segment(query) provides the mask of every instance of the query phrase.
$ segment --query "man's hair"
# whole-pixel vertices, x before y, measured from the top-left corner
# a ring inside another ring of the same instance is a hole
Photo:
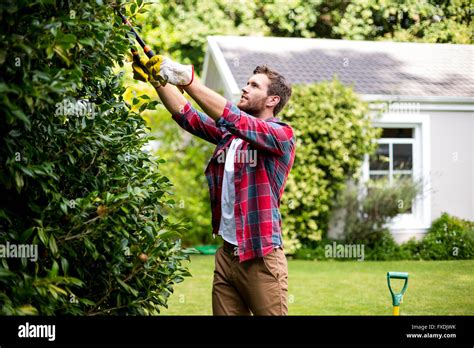
[[[281,111],[288,101],[292,93],[292,89],[291,85],[286,81],[285,77],[270,68],[266,65],[261,65],[254,68],[253,74],[264,74],[270,79],[270,84],[267,92],[267,96],[276,95],[280,97],[280,101],[275,107],[273,111],[273,115],[275,116]]]

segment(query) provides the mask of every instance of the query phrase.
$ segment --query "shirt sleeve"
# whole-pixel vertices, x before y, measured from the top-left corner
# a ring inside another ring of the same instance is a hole
[[[235,105],[228,101],[221,117],[216,121],[216,125],[220,127],[225,127],[231,133],[248,142],[258,149],[264,150],[276,155],[281,156],[285,153],[291,150],[294,145],[295,140],[292,128],[286,124],[278,122],[268,122],[249,115],[240,109]]]
[[[190,133],[203,139],[216,145],[221,139],[224,132],[216,126],[216,122],[206,114],[197,110],[192,106],[190,102],[187,102],[182,111],[178,112],[172,114],[172,118],[177,122],[179,126]]]

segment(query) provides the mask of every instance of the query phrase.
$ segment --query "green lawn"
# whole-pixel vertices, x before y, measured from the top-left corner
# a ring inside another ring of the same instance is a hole
[[[474,260],[464,261],[396,261],[390,262],[318,261],[289,260],[289,315],[391,315],[391,299],[386,281],[386,271],[408,272],[410,277],[408,288],[401,306],[401,315],[474,315]],[[205,256],[197,255],[192,257],[189,266],[193,277],[187,277],[184,282],[176,285],[174,293],[169,300],[169,309],[163,309],[163,315],[212,315],[211,294],[214,260],[214,256]]]

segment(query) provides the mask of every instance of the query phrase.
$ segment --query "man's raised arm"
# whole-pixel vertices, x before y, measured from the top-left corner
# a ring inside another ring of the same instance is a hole
[[[294,138],[292,129],[288,125],[269,122],[251,116],[239,110],[219,94],[204,85],[199,81],[194,79],[194,69],[192,65],[182,65],[162,56],[155,56],[145,63],[150,75],[157,81],[159,77],[171,84],[182,88],[199,104],[206,114],[200,113],[189,114],[190,104],[185,104],[184,109],[180,109],[182,100],[176,87],[167,86],[163,91],[160,86],[156,89],[169,111],[178,109],[178,114],[173,114],[173,118],[186,130],[207,140],[217,143],[223,134],[221,127],[227,128],[227,130],[258,148],[280,156],[290,151],[294,146]]]
[[[226,105],[227,101],[226,99],[216,92],[202,84],[199,80],[195,80],[189,85],[184,87],[184,89],[198,104],[206,114],[214,120],[217,120],[222,114]],[[160,87],[155,85],[155,88],[161,100],[168,111],[172,114],[182,111],[187,102],[186,98],[182,95],[176,87],[168,84],[165,86]]]
[[[133,62],[134,78],[141,81],[149,82],[154,86],[163,104],[172,115],[173,119],[185,130],[192,134],[212,143],[217,144],[222,137],[223,131],[217,127],[214,120],[204,113],[197,110],[191,105],[178,89],[178,88],[172,85],[183,81],[179,80],[168,81],[171,83],[163,86],[151,76],[150,71],[164,64],[166,67],[166,58],[159,56],[155,56],[147,62],[143,57],[139,62]],[[193,70],[190,75],[193,76]]]
[[[192,83],[184,88],[187,93],[193,98],[208,116],[215,120],[215,121],[221,117],[224,111],[227,101],[225,98],[216,92],[202,84],[201,82],[195,79]]]

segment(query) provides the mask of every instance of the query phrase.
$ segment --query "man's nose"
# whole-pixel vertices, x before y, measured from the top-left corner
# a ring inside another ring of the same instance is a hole
[[[248,87],[246,86],[242,88],[242,92],[247,93],[248,93],[248,90],[246,88]]]

